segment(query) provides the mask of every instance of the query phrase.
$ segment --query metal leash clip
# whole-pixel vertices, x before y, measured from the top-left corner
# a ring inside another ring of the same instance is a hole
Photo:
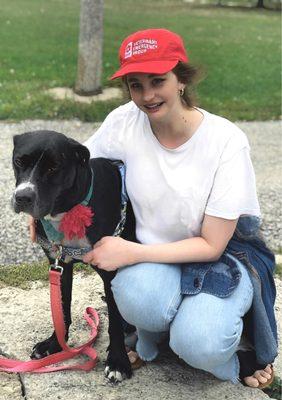
[[[55,263],[50,265],[49,270],[57,271],[60,272],[61,276],[63,273],[63,268],[59,263],[59,262],[62,258],[62,255],[63,249],[61,245],[58,245],[57,255],[55,259]]]

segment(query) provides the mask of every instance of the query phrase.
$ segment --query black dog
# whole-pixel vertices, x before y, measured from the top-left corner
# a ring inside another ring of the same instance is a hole
[[[86,235],[80,239],[64,240],[64,245],[75,247],[91,247],[104,236],[112,236],[121,219],[121,206],[122,184],[119,168],[117,164],[103,158],[98,158],[89,160],[90,156],[88,149],[74,140],[56,132],[50,131],[36,131],[14,136],[13,164],[16,180],[16,188],[14,192],[12,202],[15,212],[24,212],[33,216],[36,221],[36,232],[38,237],[49,243],[41,219],[49,215],[54,225],[70,210],[90,195],[88,206],[94,214],[92,224],[86,228]],[[116,272],[109,272],[93,267],[103,279],[109,318],[109,336],[110,340],[105,372],[110,381],[118,382],[124,373],[129,378],[132,374],[131,366],[126,351],[124,343],[123,322],[114,300],[111,288],[111,282]],[[73,271],[73,264],[78,260],[68,258],[61,264],[65,266],[62,277],[62,298],[66,329],[66,341],[68,338],[68,332],[71,321],[71,306]],[[35,345],[31,357],[38,359],[62,350],[53,331],[52,336],[46,340]],[[130,202],[127,207],[125,224],[121,236],[135,242],[135,222]],[[43,246],[50,263],[54,263],[54,254]],[[88,192],[93,185],[93,193]]]

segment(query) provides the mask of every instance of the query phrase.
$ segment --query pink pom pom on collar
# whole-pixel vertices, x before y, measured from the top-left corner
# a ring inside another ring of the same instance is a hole
[[[78,204],[70,210],[66,212],[61,221],[59,227],[59,231],[62,232],[67,240],[72,240],[75,236],[79,238],[83,238],[86,234],[86,228],[92,224],[92,218],[94,214],[90,207],[85,206],[80,204]]]

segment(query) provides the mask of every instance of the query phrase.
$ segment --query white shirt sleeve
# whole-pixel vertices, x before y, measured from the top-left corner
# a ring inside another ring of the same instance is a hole
[[[249,146],[244,146],[229,158],[224,155],[215,175],[213,186],[209,197],[205,211],[205,214],[226,219],[237,219],[240,215],[247,214],[260,216],[260,209],[257,197],[256,188],[255,175],[250,156]]]
[[[123,125],[119,111],[118,113],[119,108],[110,113],[102,124],[98,129],[84,144],[89,150],[91,158],[99,157],[103,157],[113,159],[119,159],[124,161],[123,140],[122,141],[123,131]]]

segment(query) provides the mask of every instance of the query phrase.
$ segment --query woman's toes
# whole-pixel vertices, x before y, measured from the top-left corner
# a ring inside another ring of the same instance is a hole
[[[264,370],[259,370],[255,371],[253,375],[248,377],[245,377],[244,380],[245,384],[251,387],[257,388],[260,384],[262,384],[266,383],[270,378],[271,380],[272,369],[270,364],[266,366]]]
[[[260,370],[260,374],[265,378],[268,380],[271,378],[271,374],[267,372],[264,370]]]
[[[254,388],[259,386],[259,383],[258,379],[254,378],[253,376],[249,376],[244,378],[245,384],[249,386],[250,387],[254,387]]]
[[[267,378],[266,378],[260,373],[263,372],[259,370],[257,371],[253,374],[253,378],[254,377],[261,383],[265,383],[267,382]]]
[[[127,353],[129,360],[131,364],[135,363],[138,358],[138,354],[135,352],[131,350],[132,351],[130,351]]]
[[[266,372],[271,375],[272,373],[272,368],[270,364],[268,364],[264,370]]]

